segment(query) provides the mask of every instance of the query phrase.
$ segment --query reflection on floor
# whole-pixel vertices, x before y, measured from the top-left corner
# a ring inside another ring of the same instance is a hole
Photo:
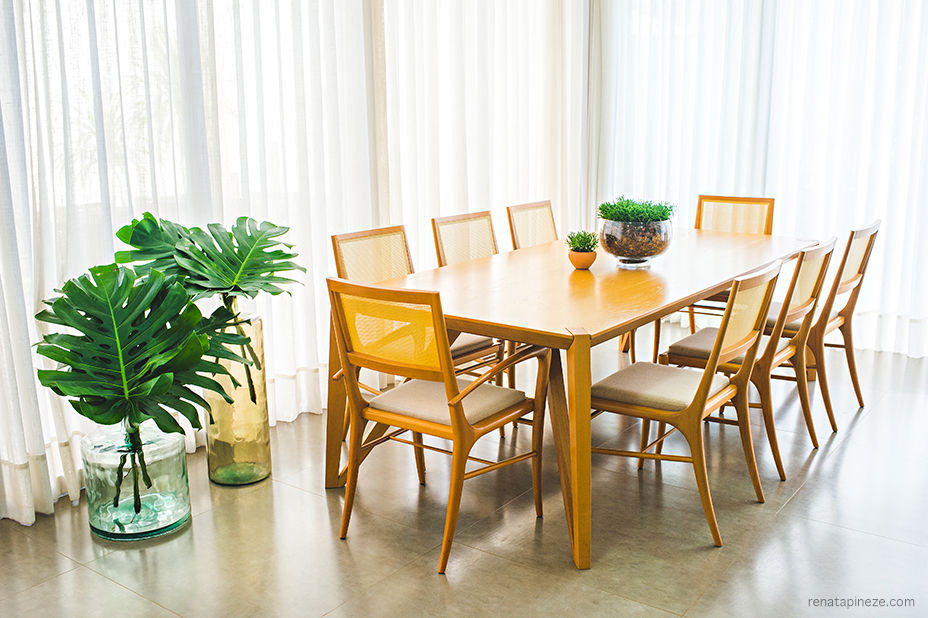
[[[928,431],[928,360],[862,351],[858,356],[867,407],[858,409],[840,354],[828,358],[839,433],[830,433],[818,391],[812,390],[821,449],[812,451],[792,383],[774,383],[778,436],[789,480],[779,482],[758,417],[754,419],[755,449],[768,502],[755,502],[736,428],[714,425],[706,428],[710,480],[725,547],[713,547],[689,466],[667,462],[638,471],[633,460],[593,455],[593,569],[578,572],[571,561],[550,428],[546,432],[544,519],[534,517],[529,463],[468,480],[447,576],[435,574],[443,526],[449,461],[438,453],[427,453],[428,484],[418,486],[411,450],[397,443],[379,447],[365,463],[348,541],[336,538],[344,490],[323,490],[324,417],[308,415],[273,429],[274,478],[253,486],[233,489],[209,484],[203,451],[190,456],[193,523],[172,537],[129,545],[91,538],[84,508],[59,501],[56,516],[41,516],[32,528],[0,520],[0,616],[49,615],[294,615],[298,616],[529,615],[871,615],[870,611],[825,610],[811,606],[810,598],[915,598],[916,608],[890,610],[893,616],[914,615],[928,606],[925,567],[928,562],[928,469],[921,454]],[[636,447],[639,424],[604,415],[594,421],[593,443],[617,448]],[[490,434],[477,446],[475,455],[489,457],[508,454],[527,443],[528,431],[508,429],[505,442]],[[594,350],[594,379],[615,369],[617,350],[609,345]],[[666,450],[686,451],[674,437]],[[641,345],[651,339],[645,330],[639,334]]]

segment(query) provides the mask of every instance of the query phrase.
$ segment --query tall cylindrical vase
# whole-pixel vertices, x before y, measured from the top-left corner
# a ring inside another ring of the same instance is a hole
[[[217,379],[235,403],[230,404],[214,393],[208,392],[207,400],[211,409],[211,420],[207,426],[207,447],[209,478],[216,483],[226,485],[244,485],[263,480],[271,473],[271,458],[263,347],[263,332],[261,318],[252,316],[248,322],[240,325],[245,335],[251,338],[250,350],[238,350],[239,354],[256,362],[247,366],[237,362],[221,361],[241,385],[235,389],[227,375],[216,375]]]

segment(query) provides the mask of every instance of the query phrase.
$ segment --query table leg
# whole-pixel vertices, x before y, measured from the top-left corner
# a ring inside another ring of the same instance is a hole
[[[326,432],[325,459],[325,488],[338,487],[344,485],[344,479],[339,479],[339,470],[346,417],[345,413],[346,405],[345,379],[333,380],[333,376],[339,371],[341,367],[332,323],[330,321],[330,339],[329,354]]]
[[[548,403],[548,414],[552,427],[565,510],[565,515],[572,553],[574,548],[573,507],[573,495],[571,482],[570,434],[565,387],[561,358],[561,350],[553,349],[551,357],[551,362],[549,366]]]
[[[591,336],[581,329],[568,329],[573,336],[573,341],[566,352],[567,386],[567,410],[570,434],[572,507],[573,517],[573,553],[576,566],[581,569],[591,568],[591,374]]]

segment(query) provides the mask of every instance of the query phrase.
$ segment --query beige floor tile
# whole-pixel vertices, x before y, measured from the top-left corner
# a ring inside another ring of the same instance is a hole
[[[0,600],[0,616],[35,616],[106,617],[117,616],[152,617],[173,616],[174,614],[80,565],[76,567],[6,599]]]
[[[57,552],[55,544],[48,539],[43,539],[26,533],[29,528],[9,520],[0,520],[0,554],[3,558],[0,570],[0,599],[8,598],[40,583],[77,567],[78,563]]]

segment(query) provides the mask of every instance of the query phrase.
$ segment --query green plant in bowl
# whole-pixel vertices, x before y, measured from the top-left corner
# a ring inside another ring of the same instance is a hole
[[[675,206],[665,202],[640,201],[621,196],[613,201],[602,203],[599,207],[599,217],[603,220],[600,235],[600,241],[605,251],[617,257],[620,265],[625,268],[637,268],[646,267],[652,258],[664,252],[669,245],[672,229],[670,220],[675,210]]]

